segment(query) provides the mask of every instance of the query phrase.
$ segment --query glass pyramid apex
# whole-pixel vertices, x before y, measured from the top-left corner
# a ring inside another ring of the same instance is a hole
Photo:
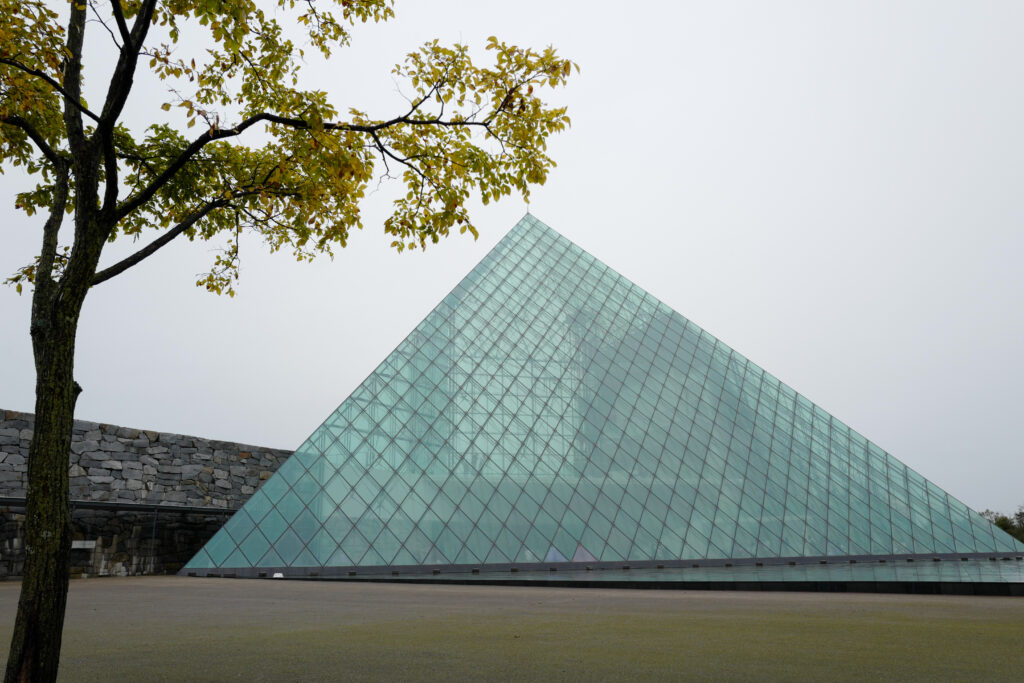
[[[1024,546],[850,428],[529,214],[515,227],[319,427],[184,568],[192,573],[280,571],[293,576],[461,565],[477,567],[563,563],[643,563],[762,558],[896,557],[1021,552]]]

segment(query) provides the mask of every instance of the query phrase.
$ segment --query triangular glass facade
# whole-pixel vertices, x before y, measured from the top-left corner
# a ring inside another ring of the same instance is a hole
[[[186,570],[317,572],[327,568],[390,568],[620,562],[644,563],[737,558],[815,558],[1020,552],[1024,546],[813,403],[534,218],[527,215],[338,408],[187,565]]]

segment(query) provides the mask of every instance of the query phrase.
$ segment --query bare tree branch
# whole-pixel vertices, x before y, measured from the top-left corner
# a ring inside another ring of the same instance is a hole
[[[414,157],[403,157],[399,156],[386,147],[380,139],[376,132],[369,132],[387,168],[387,157],[403,165],[415,173],[420,179],[420,184],[421,190],[425,183],[436,189],[438,186],[436,181],[425,174],[422,169],[413,163]]]
[[[111,266],[96,273],[92,280],[91,287],[96,285],[112,278],[144,260],[170,242],[211,212],[229,204],[229,199],[218,199],[208,202],[202,207],[188,216],[181,222],[172,228],[148,245]]]
[[[135,46],[143,43],[148,32],[157,0],[146,0],[136,18],[130,34],[126,35],[109,87],[96,134],[101,144],[104,159],[105,181],[104,196],[101,211],[104,216],[110,216],[116,209],[118,191],[119,187],[117,159],[113,139],[113,130],[126,102],[132,87],[133,79],[139,56]],[[112,5],[116,7],[115,14],[120,12],[119,0],[112,0]],[[120,17],[119,27],[127,28],[122,17]]]
[[[257,115],[247,119],[234,128],[226,130],[209,130],[204,133],[192,143],[176,158],[146,187],[119,207],[115,215],[115,220],[119,221],[150,200],[160,188],[168,182],[197,154],[208,144],[215,140],[237,136],[253,125],[263,120],[262,115]]]
[[[116,153],[111,135],[104,135],[101,141],[104,160],[104,198],[101,210],[101,215],[109,215],[116,206],[117,197],[119,186],[119,171]]]
[[[116,213],[116,220],[121,220],[147,202],[168,182],[197,154],[210,142],[237,136],[249,128],[261,122],[273,123],[301,130],[307,130],[315,128],[309,122],[304,120],[264,112],[251,116],[232,128],[208,130],[196,139],[171,162],[166,169],[147,186],[134,196],[121,204]],[[372,134],[399,125],[454,127],[480,127],[492,133],[491,123],[487,122],[462,120],[444,120],[439,118],[423,119],[411,118],[410,114],[416,111],[420,101],[407,114],[385,121],[367,125],[332,122],[322,123],[322,129],[328,131],[346,131]]]
[[[52,293],[54,287],[53,268],[57,250],[59,232],[63,221],[68,197],[69,181],[69,165],[64,159],[58,159],[56,163],[56,176],[50,215],[44,225],[42,243],[35,278],[35,291],[33,295],[30,325],[30,335],[35,338],[45,333],[51,319],[49,307],[53,301]],[[39,358],[36,354],[37,371],[39,368]]]
[[[101,25],[111,38],[113,44],[120,50],[123,42],[118,42],[117,38],[106,21],[101,17],[96,5],[95,0],[87,0],[89,5],[92,10],[95,17],[93,21]]]
[[[118,119],[132,87],[134,74],[139,56],[137,46],[143,43],[150,27],[157,0],[145,0],[123,45],[109,85],[106,99],[101,115],[100,128],[112,129]],[[113,4],[117,4],[119,0],[112,0]]]
[[[12,116],[0,116],[0,123],[11,125],[22,129],[26,134],[36,145],[46,158],[55,166],[61,163],[61,160],[57,153],[52,149],[43,137],[35,128],[32,124],[22,117],[14,115]]]
[[[71,2],[67,33],[66,48],[67,52],[63,66],[64,119],[70,147],[73,153],[81,155],[86,144],[80,110],[81,96],[81,61],[86,19],[86,5]]]
[[[62,159],[57,162],[56,177],[53,194],[53,201],[49,216],[44,224],[42,245],[35,279],[36,287],[46,289],[53,284],[52,271],[57,249],[59,231],[64,218],[68,194],[68,186],[69,170],[67,162]]]
[[[122,44],[131,47],[132,40],[127,26],[125,20],[121,6],[120,0],[111,0],[111,7],[114,18],[123,41]]]
[[[43,71],[26,66],[17,60],[5,57],[0,57],[0,63],[13,67],[42,80],[57,92],[65,98],[65,102],[69,103],[90,118],[99,122],[99,116],[94,113],[81,103],[80,98],[72,97],[66,89],[58,82]]]

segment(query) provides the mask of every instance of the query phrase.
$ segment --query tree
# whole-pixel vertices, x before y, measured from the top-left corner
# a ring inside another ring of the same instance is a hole
[[[304,53],[288,36],[295,35],[324,58],[347,43],[358,22],[385,21],[393,15],[392,0],[276,0],[274,11],[266,13],[251,0],[73,0],[69,6],[50,7],[45,0],[0,0],[0,166],[20,166],[39,182],[17,198],[16,207],[42,220],[39,255],[7,280],[19,290],[32,286],[30,333],[37,377],[34,432],[30,451],[26,511],[26,562],[6,680],[52,680],[56,677],[68,581],[69,529],[68,456],[75,402],[81,389],[74,380],[74,349],[80,310],[91,288],[135,266],[177,238],[223,241],[224,247],[198,284],[215,293],[233,294],[238,271],[238,239],[243,232],[259,236],[272,251],[286,249],[303,261],[345,246],[350,229],[361,227],[359,202],[378,175],[400,182],[404,188],[384,226],[397,250],[423,248],[456,230],[477,235],[465,204],[474,195],[486,202],[517,192],[528,199],[530,185],[543,183],[554,164],[545,151],[547,138],[570,124],[565,109],[548,105],[539,98],[540,88],[564,85],[573,65],[550,48],[537,52],[489,38],[485,47],[495,58],[488,68],[475,65],[466,46],[428,43],[405,57],[393,72],[407,90],[408,106],[390,117],[378,118],[353,108],[342,116],[323,91],[300,87]],[[153,124],[140,131],[122,120],[136,81],[143,78],[163,80],[169,97],[153,113]],[[121,238],[150,240],[127,258],[99,268],[106,244]],[[87,102],[83,83],[87,65],[91,80],[102,84],[101,101]]]
[[[991,522],[996,526],[1020,541],[1024,543],[1024,505],[1017,508],[1018,509],[1011,517],[998,512],[987,509],[981,513],[983,517]]]

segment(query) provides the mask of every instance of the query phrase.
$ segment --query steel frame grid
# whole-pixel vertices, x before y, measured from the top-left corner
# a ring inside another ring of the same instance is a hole
[[[519,288],[531,277],[542,283],[545,279],[528,268],[525,274],[521,274],[523,260],[529,256],[528,247],[523,247],[519,242],[511,242],[507,248],[503,247],[518,232],[529,232],[532,230],[540,233],[529,247],[547,246],[548,250],[534,261],[535,264],[543,261],[544,256],[551,256],[551,249],[558,247],[558,255],[572,254],[571,264],[555,260],[548,267],[559,276],[546,287],[543,305],[537,306],[548,327],[561,323],[557,345],[542,336],[529,347],[536,353],[546,342],[551,351],[543,364],[545,369],[553,367],[561,342],[572,335],[573,324],[566,316],[566,310],[574,302],[574,297],[584,285],[590,285],[591,288],[572,312],[577,318],[588,308],[592,311],[587,328],[572,346],[578,352],[586,344],[587,336],[600,323],[605,325],[605,331],[619,332],[615,349],[607,352],[599,345],[592,345],[593,352],[585,354],[586,365],[580,364],[568,400],[563,400],[563,405],[544,446],[549,446],[559,427],[566,423],[562,411],[570,411],[574,398],[580,398],[580,388],[592,391],[587,410],[582,411],[569,439],[564,439],[568,454],[574,454],[576,444],[584,440],[585,418],[590,409],[596,403],[599,392],[585,382],[591,367],[597,365],[603,372],[600,379],[595,380],[596,389],[609,386],[609,378],[612,378],[611,386],[618,387],[607,414],[610,417],[620,413],[618,403],[629,379],[638,385],[630,388],[628,395],[635,395],[626,407],[630,415],[621,415],[626,428],[619,430],[614,453],[607,455],[609,469],[602,470],[603,481],[597,486],[601,491],[606,485],[625,490],[630,484],[640,480],[640,477],[650,480],[642,500],[635,500],[635,496],[620,492],[612,505],[618,505],[632,499],[645,512],[653,495],[653,481],[658,477],[650,468],[645,468],[640,459],[645,454],[643,444],[650,438],[651,421],[647,420],[638,440],[627,434],[630,428],[636,429],[637,416],[643,405],[653,416],[665,411],[659,411],[660,402],[653,405],[644,392],[654,393],[654,390],[647,386],[647,382],[653,376],[650,374],[656,360],[662,357],[658,354],[668,338],[668,334],[674,323],[682,331],[677,335],[677,342],[672,349],[672,359],[666,362],[669,370],[657,385],[662,392],[672,377],[672,371],[682,350],[689,356],[681,373],[685,376],[675,382],[682,390],[673,390],[674,405],[670,406],[673,415],[666,415],[671,420],[679,417],[684,403],[694,411],[690,430],[686,435],[686,445],[677,460],[675,488],[679,485],[680,474],[687,467],[687,458],[691,460],[691,465],[699,465],[700,470],[697,474],[697,489],[704,486],[707,496],[698,493],[695,501],[708,500],[706,506],[712,513],[710,517],[698,511],[698,505],[687,505],[686,530],[675,535],[684,542],[683,553],[689,548],[689,530],[700,523],[700,519],[708,519],[710,531],[703,533],[703,540],[710,544],[721,525],[728,523],[720,520],[722,504],[730,503],[734,509],[735,520],[731,515],[726,517],[732,523],[732,534],[738,533],[741,509],[748,501],[749,496],[745,493],[747,483],[760,477],[763,483],[760,486],[759,516],[756,523],[757,534],[746,533],[758,544],[754,547],[744,549],[744,552],[754,555],[763,553],[763,543],[760,541],[761,533],[769,530],[768,523],[774,524],[778,531],[771,533],[777,540],[772,542],[785,542],[785,530],[793,531],[784,516],[789,498],[792,477],[782,472],[783,481],[776,485],[772,479],[773,472],[781,472],[776,461],[781,456],[788,471],[795,467],[791,457],[786,457],[775,450],[775,433],[781,429],[780,418],[776,409],[780,404],[792,410],[792,422],[784,421],[792,426],[792,434],[783,435],[792,442],[793,439],[799,440],[801,434],[806,434],[805,457],[810,468],[806,476],[807,483],[799,488],[803,489],[802,500],[797,503],[804,508],[804,517],[812,514],[823,517],[825,532],[823,542],[829,538],[829,532],[834,536],[840,533],[849,544],[851,531],[857,520],[849,515],[839,516],[846,530],[836,527],[830,517],[836,512],[830,504],[837,475],[833,474],[833,442],[835,442],[837,433],[847,444],[847,453],[852,445],[851,435],[858,437],[859,442],[865,446],[863,460],[870,473],[868,476],[874,475],[871,463],[876,453],[871,452],[874,445],[796,392],[750,362],[720,341],[678,314],[557,234],[528,216],[435,308],[380,366],[389,368],[397,378],[406,367],[413,366],[418,351],[412,350],[399,364],[390,363],[392,358],[402,356],[403,346],[415,345],[415,340],[423,337],[429,341],[432,333],[449,324],[449,334],[445,335],[449,346],[453,345],[464,327],[471,327],[479,336],[491,332],[491,344],[487,347],[480,346],[476,340],[469,343],[466,350],[476,349],[476,354],[470,354],[474,358],[473,370],[483,368],[488,359],[488,350],[505,344],[508,348],[498,363],[491,362],[491,369],[500,369],[519,348],[515,341],[507,338],[506,330],[499,330],[493,323],[503,311],[501,318],[515,322],[523,310],[529,306],[522,298],[516,301],[516,308],[510,308],[505,301],[494,303],[493,295],[514,277]],[[730,423],[735,427],[748,394],[753,400],[747,408],[753,414],[749,431],[751,450],[759,443],[765,450],[763,471],[757,469],[757,459],[747,457],[745,470],[739,483],[734,484],[738,501],[729,496],[726,478],[736,434],[724,426]],[[506,508],[511,508],[497,521],[504,526],[515,509],[526,505],[522,496],[529,495],[525,487],[541,465],[544,456],[535,459],[521,485],[517,500],[509,501],[499,489],[503,480],[509,476],[507,471],[512,465],[499,468],[504,472],[491,484],[492,494],[488,500],[482,502],[485,506],[495,495],[501,495]],[[446,485],[458,476],[458,467],[466,464],[466,456],[478,440],[483,439],[483,432],[479,432],[470,441],[462,455],[444,467],[446,473],[443,481],[439,484],[436,482],[431,485],[436,489],[429,501],[420,501],[428,506],[440,504]],[[579,476],[552,522],[555,531],[548,540],[553,543],[556,535],[564,531],[562,524],[568,515],[568,502],[578,493],[581,485],[585,482],[593,488],[594,481],[587,481],[582,468],[576,468]],[[874,447],[884,460],[886,467],[891,471],[891,465],[896,462],[902,475],[902,487],[910,503],[912,471],[878,448]],[[620,555],[628,555],[637,545],[641,534],[648,533],[645,525],[641,524],[643,512],[634,513],[636,519],[628,518],[634,525],[631,535],[624,537],[628,544],[625,552],[618,551]],[[508,383],[500,396],[492,398],[492,407],[482,415],[481,420],[476,426],[481,430],[500,408],[515,384],[515,380]],[[731,370],[740,376],[731,384],[739,388],[733,406],[731,402],[726,404],[726,409],[735,408],[735,417],[723,414],[723,397],[725,396]],[[541,496],[541,500],[530,499],[531,507],[534,508],[527,518],[529,524],[535,524],[545,512],[545,505],[553,494],[552,490]],[[915,473],[921,482],[922,503],[934,510],[935,505],[930,494],[937,490],[946,499],[947,509],[952,499]],[[466,371],[461,384],[448,387],[447,395],[456,396],[462,388],[472,383],[485,391],[487,385],[482,377],[474,381],[473,371]],[[624,447],[629,445],[628,452],[634,453],[627,462],[630,466],[629,470],[623,470],[625,482],[617,482],[611,471],[617,467],[622,470],[622,464],[617,462]],[[637,326],[629,324],[635,321],[622,313],[628,305],[639,310],[646,305],[643,329],[638,331]],[[862,500],[857,496],[865,508],[864,518],[868,522],[868,539],[872,529],[885,533],[870,522],[874,509],[871,505],[872,495],[867,487],[863,487],[868,500]],[[391,518],[377,521],[381,523],[373,538],[363,538],[369,550],[380,537],[382,537]],[[384,491],[387,481],[379,481],[381,494],[377,495],[359,494],[369,509]],[[595,286],[602,283],[602,278],[607,278],[601,300],[597,304],[590,297]],[[354,392],[352,399],[358,404],[362,398],[357,396],[372,380],[378,380],[377,370]],[[588,517],[582,520],[587,529],[596,514],[604,518],[597,508],[597,499],[595,499]],[[560,392],[550,391],[544,396],[544,404],[538,413],[550,406]],[[710,429],[698,426],[698,420],[703,414],[701,409],[706,407],[712,414],[706,416],[709,421]],[[560,295],[561,304],[554,315],[543,306],[555,300],[556,295]],[[461,540],[464,541],[480,529],[479,520],[471,520],[471,526]],[[718,449],[724,449],[724,456],[714,456],[724,463],[717,468],[712,463],[716,461],[711,459],[716,442]],[[424,368],[417,368],[421,375],[436,366],[439,356],[427,361]],[[571,355],[563,367],[558,379],[566,377],[575,359]],[[460,304],[477,300],[477,306],[466,314],[461,313]],[[470,420],[473,406],[480,402],[473,400],[468,404],[462,423]],[[302,472],[289,482],[287,495],[306,473],[304,466]],[[505,266],[505,259],[519,249],[519,262]],[[611,530],[621,534],[621,529],[614,523],[626,513],[622,511],[612,520],[605,520],[611,523]],[[492,545],[489,545],[493,554],[495,544],[502,532],[495,532],[493,536],[484,533]],[[311,538],[301,539],[302,546],[295,558],[308,551]],[[416,410],[410,410],[403,423],[403,429],[416,418]],[[569,465],[563,464],[550,469],[555,479]],[[817,500],[823,508],[824,515],[812,508],[811,501],[823,497],[824,501]],[[400,475],[398,467],[389,467],[388,481]],[[653,441],[664,448],[670,435],[668,433]],[[411,455],[414,449],[422,444],[422,436],[407,449],[402,450]],[[405,544],[410,538],[398,537],[400,555],[406,549]],[[434,536],[428,555],[441,550],[436,546],[439,536]],[[331,419],[330,417],[304,446],[310,445]],[[368,530],[357,528],[358,521],[352,524],[348,534],[363,532]],[[484,296],[478,296],[475,291],[490,281]],[[817,464],[821,480],[816,486],[812,486]],[[846,466],[843,474],[850,479],[850,461],[843,459]],[[657,339],[654,342],[650,333],[658,320]],[[949,530],[954,534],[947,533],[950,538],[956,533],[952,518],[949,521]],[[727,556],[731,552],[718,547],[716,551],[719,556]],[[911,524],[907,531],[911,539],[918,524]],[[586,264],[581,273],[574,274],[573,268],[580,264]],[[334,436],[334,442],[322,448],[321,451],[339,441],[341,437],[328,430]],[[714,369],[715,358],[724,369],[720,373]],[[369,467],[359,483],[370,480]],[[744,391],[749,383],[756,389],[756,398],[752,391]],[[668,318],[662,325],[658,316],[659,311]],[[770,507],[778,506],[781,512],[769,514]],[[399,432],[390,437],[390,443],[396,444]],[[609,356],[603,364],[598,365],[599,356]],[[717,478],[719,488],[706,483]],[[470,472],[480,477],[480,470],[471,467]],[[762,396],[767,396],[771,404],[766,408]],[[693,393],[695,404],[689,402],[685,398]],[[897,484],[890,475],[885,478],[889,484]],[[448,437],[442,445],[453,449]],[[481,320],[481,311],[490,314],[486,320]],[[658,516],[657,523],[664,524],[666,517]],[[645,366],[641,367],[637,359],[643,356]],[[357,417],[367,412],[368,405],[364,406]],[[419,475],[420,480],[429,477],[425,471]],[[692,343],[686,343],[686,336],[695,337]],[[887,510],[890,516],[896,513],[890,505]],[[442,524],[446,526],[450,516],[445,515]],[[488,377],[495,379],[497,372],[489,372]],[[526,542],[526,535],[519,537],[520,544]],[[612,377],[618,367],[623,374]],[[838,554],[843,554],[842,548],[833,546]],[[412,380],[404,380],[414,387],[415,373]],[[731,544],[734,550],[738,541],[734,537]],[[370,437],[370,431],[362,440],[365,444]],[[814,488],[819,488],[821,496],[814,495]],[[699,379],[699,385],[692,386],[692,380]],[[249,533],[255,533],[259,519]],[[849,492],[846,493],[847,506],[850,506]],[[336,539],[340,548],[345,539]],[[593,272],[597,280],[587,280]],[[431,387],[437,389],[437,382],[431,381]],[[774,486],[781,492],[773,496]],[[448,501],[458,506],[463,501]],[[317,517],[323,526],[327,520]],[[662,506],[669,501],[658,500]],[[699,361],[701,367],[695,368],[694,364]],[[660,400],[665,394],[655,394]],[[424,392],[432,399],[430,390]],[[966,506],[959,504],[960,509],[966,510]],[[525,325],[527,333],[532,325]],[[484,391],[476,391],[478,398]],[[758,437],[759,430],[766,436]],[[517,460],[518,454],[512,456],[513,461]],[[612,310],[606,304],[613,302]],[[597,441],[592,442],[594,448],[597,448]],[[629,526],[628,522],[622,522],[622,526]],[[281,538],[276,535],[274,544]],[[460,326],[455,321],[458,314]],[[816,447],[824,448],[823,454]],[[399,505],[404,502],[391,500]],[[320,482],[321,488],[328,482]],[[506,433],[510,423],[505,424]],[[784,396],[787,404],[779,397]],[[803,419],[805,426],[798,423]],[[660,553],[661,545],[655,550]],[[807,415],[801,415],[801,408]],[[888,534],[891,543],[894,538]],[[928,520],[932,525],[936,520]],[[602,547],[602,551],[607,548],[607,544]],[[463,488],[467,488],[464,484],[459,483]],[[623,498],[623,495],[629,495],[629,498]],[[572,512],[579,519],[576,511]],[[428,399],[421,398],[417,402]],[[976,528],[983,525],[975,524]],[[390,514],[397,514],[394,510]]]

